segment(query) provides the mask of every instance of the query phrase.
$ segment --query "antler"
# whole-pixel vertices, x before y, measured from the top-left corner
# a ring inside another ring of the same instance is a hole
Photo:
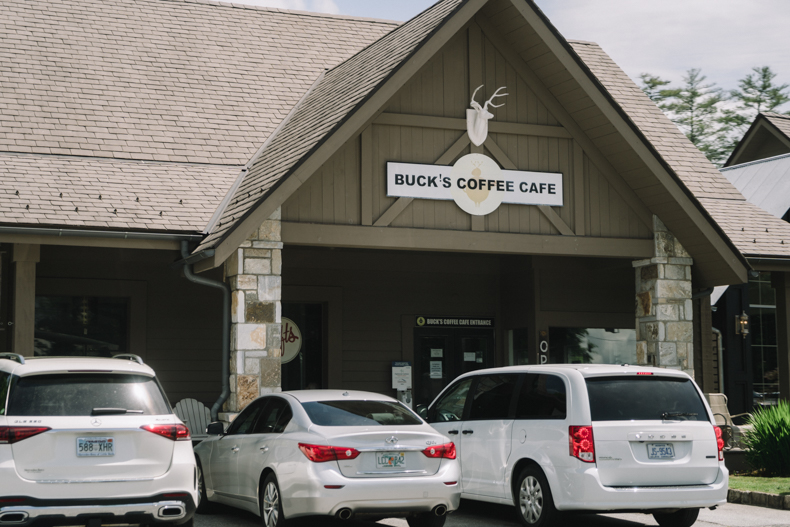
[[[504,103],[497,105],[492,102],[496,97],[501,97],[510,95],[506,93],[502,94],[499,93],[500,91],[506,89],[506,87],[499,87],[489,100],[485,103],[484,108],[485,109],[487,109],[489,105],[490,106],[496,108],[503,106],[504,106]]]
[[[476,95],[478,92],[484,85],[481,85],[475,90],[472,96],[471,102],[474,103],[476,103],[475,99]]]

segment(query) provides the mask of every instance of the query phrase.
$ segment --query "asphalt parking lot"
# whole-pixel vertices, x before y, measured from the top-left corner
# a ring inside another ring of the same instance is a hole
[[[727,504],[714,511],[702,510],[694,527],[769,527],[790,526],[790,512],[743,505]],[[477,502],[463,501],[460,509],[449,516],[445,527],[466,527],[479,526],[502,527],[516,527],[522,525],[516,521],[514,508]],[[651,515],[633,514],[615,514],[613,515],[578,515],[565,518],[564,525],[570,526],[599,527],[630,527],[657,526]],[[212,515],[197,515],[195,519],[195,527],[260,527],[261,520],[255,515],[227,507],[218,506]],[[294,527],[374,527],[378,526],[407,527],[406,521],[401,519],[389,519],[378,522],[342,521],[329,518],[318,517],[300,520]]]

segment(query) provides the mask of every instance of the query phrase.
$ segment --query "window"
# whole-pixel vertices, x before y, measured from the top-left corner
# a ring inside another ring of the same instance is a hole
[[[485,375],[479,377],[475,387],[470,405],[470,411],[469,420],[487,420],[506,419],[510,417],[509,410],[518,377],[517,375]]]
[[[473,378],[466,378],[459,382],[454,386],[447,390],[436,403],[429,409],[427,422],[433,422],[460,421],[463,417],[464,410],[468,393],[472,383]]]
[[[634,329],[600,328],[555,328],[549,329],[549,362],[555,364],[636,364],[636,333]]]
[[[10,382],[11,376],[9,373],[0,371],[0,416],[5,415],[6,404],[8,396],[8,389]]]
[[[352,400],[344,401],[331,401],[311,402],[302,404],[311,421],[318,426],[366,426],[399,425],[419,425],[423,422],[418,417],[405,407],[398,403],[386,401],[368,401]]]
[[[559,376],[540,374],[526,374],[519,394],[516,411],[516,419],[566,419],[566,389],[563,381]]]
[[[258,399],[249,404],[232,422],[227,432],[227,435],[237,435],[248,434],[252,431],[256,421],[267,401],[267,399]]]
[[[758,277],[749,279],[749,306],[751,342],[751,349],[753,372],[754,403],[758,405],[777,404],[779,392],[778,348],[776,326],[777,319],[775,290],[771,287],[771,274],[767,272],[760,272]]]
[[[128,298],[75,296],[37,296],[35,308],[35,356],[93,356],[110,357],[127,351],[129,308]]]
[[[8,405],[8,416],[79,416],[102,415],[124,413],[148,415],[164,415],[173,413],[156,379],[142,375],[116,374],[100,373],[102,374],[56,374],[16,377],[10,389],[11,393]]]
[[[590,403],[590,408],[593,421],[661,420],[667,417],[680,420],[701,421],[709,421],[705,406],[690,379],[655,376],[616,377],[587,378],[586,382]]]
[[[285,429],[292,416],[292,412],[288,402],[278,397],[271,397],[258,420],[252,433],[257,434],[280,433]]]

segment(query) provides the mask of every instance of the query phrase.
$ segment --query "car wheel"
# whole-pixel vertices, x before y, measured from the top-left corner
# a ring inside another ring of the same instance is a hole
[[[279,487],[275,475],[272,473],[265,478],[261,491],[260,502],[261,516],[264,527],[283,527],[285,523],[282,507],[282,502]]]
[[[528,527],[545,527],[553,524],[556,520],[557,515],[550,489],[544,474],[538,466],[530,465],[521,470],[517,480],[516,495],[514,499],[520,521]]]
[[[202,514],[207,514],[211,512],[212,504],[208,501],[203,471],[200,461],[196,457],[198,494],[198,501],[196,509],[196,512]]]
[[[672,513],[654,513],[653,515],[657,523],[662,527],[691,527],[696,521],[699,514],[699,509],[683,509]]]
[[[446,519],[446,515],[438,516],[432,512],[423,513],[412,516],[406,518],[409,527],[442,527],[445,523]]]

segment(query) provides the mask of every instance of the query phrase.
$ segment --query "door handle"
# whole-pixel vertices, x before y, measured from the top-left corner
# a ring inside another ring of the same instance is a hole
[[[460,432],[457,430],[450,430],[447,433],[452,435],[456,435]]]
[[[268,446],[262,446],[261,448],[260,446],[260,451],[264,453],[268,452],[269,448]]]
[[[475,431],[471,430],[464,430],[461,432],[465,435],[471,434]]]
[[[237,453],[239,451],[239,447],[237,446],[235,446],[231,448],[231,451],[235,453]]]

